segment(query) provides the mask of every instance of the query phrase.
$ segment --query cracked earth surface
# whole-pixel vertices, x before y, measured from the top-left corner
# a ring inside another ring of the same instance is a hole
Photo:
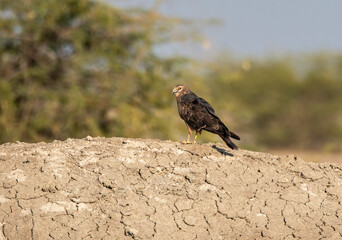
[[[0,239],[254,239],[342,239],[342,164],[324,163],[318,164],[305,162],[293,155],[279,156],[242,150],[230,151],[222,144],[192,144],[186,145],[176,142],[145,139],[103,138],[88,137],[84,139],[71,139],[49,143],[11,143],[0,145]]]

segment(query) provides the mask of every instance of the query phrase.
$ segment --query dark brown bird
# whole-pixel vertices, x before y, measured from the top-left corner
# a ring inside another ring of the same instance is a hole
[[[192,131],[196,131],[196,135],[194,141],[196,143],[198,133],[201,134],[201,131],[204,130],[219,135],[227,145],[229,147],[232,149],[239,149],[232,141],[230,137],[235,139],[240,140],[239,136],[229,130],[216,114],[214,110],[207,101],[199,97],[194,93],[185,85],[178,85],[173,88],[172,94],[176,95],[178,110],[180,117],[184,120],[187,127],[188,132],[188,136],[187,141],[184,141],[184,143],[190,143],[190,138]]]

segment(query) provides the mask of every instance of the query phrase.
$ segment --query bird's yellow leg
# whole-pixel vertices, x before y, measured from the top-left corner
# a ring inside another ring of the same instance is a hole
[[[198,132],[196,130],[196,134],[194,140],[194,142],[195,144],[198,136]]]
[[[182,142],[186,144],[191,143],[190,140],[191,135],[191,131],[192,131],[190,127],[186,124],[188,132],[188,136],[187,141],[184,141]]]
[[[186,141],[184,141],[182,142],[186,144],[191,143],[190,140],[191,133],[188,133],[188,137]]]

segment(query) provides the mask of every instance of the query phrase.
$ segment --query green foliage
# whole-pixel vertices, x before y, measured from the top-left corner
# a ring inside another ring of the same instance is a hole
[[[153,54],[152,47],[168,38],[168,33],[174,25],[172,21],[152,11],[124,11],[98,2],[87,0],[67,0],[57,1],[41,0],[15,1],[5,0],[0,3],[0,131],[1,142],[18,140],[34,141],[80,137],[88,135],[123,136],[137,137],[148,136],[169,136],[162,109],[171,105],[169,96],[165,97],[175,83],[171,80],[177,77],[181,63],[187,64],[183,59],[161,59]]]
[[[207,77],[211,81],[212,91],[211,95],[225,96],[225,101],[220,107],[231,113],[230,118],[235,126],[248,143],[252,145],[265,146],[276,148],[285,148],[289,147],[314,149],[339,150],[342,139],[342,126],[341,122],[342,110],[342,79],[339,73],[340,56],[328,55],[325,59],[323,54],[311,56],[305,65],[308,69],[304,70],[294,64],[302,58],[279,60],[272,59],[265,61],[244,61],[240,64],[226,60],[221,59],[219,63],[215,63]],[[303,72],[303,77],[298,73]],[[229,70],[224,66],[230,66]]]
[[[252,147],[292,147],[339,150],[342,142],[342,55],[324,54],[292,58],[241,61],[224,57],[210,63],[203,64],[177,57],[167,59],[157,56],[153,50],[157,45],[191,37],[196,40],[199,34],[190,27],[191,22],[168,18],[155,11],[139,10],[123,10],[90,0],[63,0],[59,1],[45,0],[1,0],[0,5],[0,142],[17,141],[44,141],[72,137],[101,136],[149,137],[179,140],[186,137],[186,127],[178,117],[175,100],[171,95],[172,87],[178,83],[186,83],[195,92],[208,100],[228,127],[241,136],[245,145]],[[218,140],[214,135],[204,133],[199,141]]]

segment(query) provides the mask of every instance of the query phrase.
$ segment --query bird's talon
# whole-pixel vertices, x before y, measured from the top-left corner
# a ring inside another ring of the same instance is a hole
[[[185,141],[185,140],[181,142],[184,144],[190,144],[192,142],[188,141]]]

